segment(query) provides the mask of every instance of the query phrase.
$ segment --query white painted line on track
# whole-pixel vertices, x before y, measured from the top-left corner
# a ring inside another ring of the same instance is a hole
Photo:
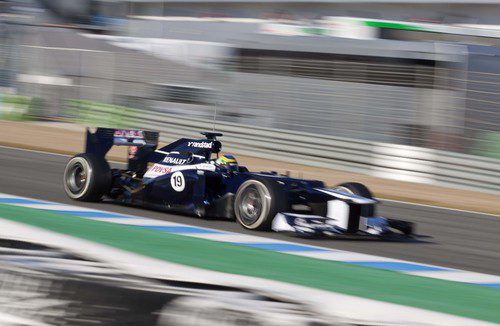
[[[0,145],[0,148],[3,148],[12,150],[23,151],[41,154],[48,155],[60,156],[65,157],[71,157],[75,155],[71,154],[68,154],[56,153],[39,150],[27,149],[14,147],[10,146]],[[120,164],[125,165],[128,163],[118,161],[108,160],[108,162],[116,164]]]
[[[222,242],[243,243],[282,243],[284,241],[267,238],[262,238],[250,235],[235,233],[228,232],[223,234],[194,234],[190,236],[203,239]]]
[[[409,274],[419,276],[436,278],[444,280],[460,282],[473,283],[500,283],[500,276],[478,273],[474,272],[460,271],[421,271],[419,272],[406,272]]]
[[[500,216],[500,215],[488,213],[474,211],[458,209],[439,206],[430,205],[417,203],[400,201],[396,200],[381,198],[377,197],[376,199],[380,200],[380,201],[397,203],[415,206],[424,207],[443,210],[459,212],[467,213],[470,214],[483,215],[486,217],[492,217],[499,218]]]
[[[42,154],[58,156],[70,157],[73,155],[67,154],[56,153],[50,152],[39,150],[27,149],[9,146],[4,145],[0,145],[0,148],[2,148],[14,150],[30,152]]]
[[[92,209],[88,208],[84,208],[76,206],[72,206],[55,204],[17,204],[17,206],[39,209],[44,210],[59,211],[83,211],[81,210],[99,212],[99,210]]]
[[[24,47],[42,49],[54,50],[71,51],[85,52],[102,53],[112,53],[109,51],[99,50],[95,50],[80,48],[76,48],[56,47],[40,46],[24,44],[20,44],[19,46]]]
[[[354,252],[338,251],[333,252],[305,252],[291,253],[293,254],[306,257],[327,260],[331,260],[347,262],[361,261],[368,262],[400,262],[401,260],[384,257],[376,256]]]
[[[109,218],[104,217],[100,218],[92,218],[92,220],[114,223],[119,224],[139,226],[174,226],[179,225],[178,223],[161,220],[150,219],[142,218],[137,218],[133,217],[124,219]]]

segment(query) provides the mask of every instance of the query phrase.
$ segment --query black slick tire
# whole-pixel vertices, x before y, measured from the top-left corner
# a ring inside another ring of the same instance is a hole
[[[104,195],[109,193],[111,187],[112,179],[110,166],[104,158],[100,158],[92,154],[86,153],[82,153],[71,158],[67,164],[64,172],[63,183],[64,189],[67,195],[72,199],[81,201],[92,202],[100,201]]]
[[[349,182],[347,183],[343,183],[335,186],[334,189],[340,191],[360,196],[371,199],[373,199],[373,195],[369,189],[364,185],[360,183],[354,182]],[[370,204],[368,205],[363,205],[361,209],[361,216],[368,217],[375,216],[376,211],[375,210],[375,204]]]
[[[273,220],[277,213],[285,211],[287,206],[287,202],[282,187],[276,181],[263,178],[255,178],[243,182],[236,193],[234,203],[234,210],[237,222],[244,228],[252,230],[258,230],[269,231]],[[257,212],[253,217],[250,210],[252,200],[256,202],[260,202],[260,209],[256,208]],[[253,199],[252,196],[259,197]]]

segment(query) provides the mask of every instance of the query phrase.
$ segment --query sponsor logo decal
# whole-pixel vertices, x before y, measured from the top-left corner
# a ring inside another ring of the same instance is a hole
[[[165,166],[160,164],[155,164],[145,173],[144,177],[147,178],[153,178],[170,173],[171,171],[172,173],[172,167]]]
[[[143,138],[143,132],[139,130],[115,130],[114,133],[114,137],[133,138]]]
[[[113,136],[114,134],[114,144],[117,145],[137,145],[141,146],[146,144],[145,140],[144,139],[143,132],[139,130],[115,130]]]
[[[216,167],[212,164],[204,163],[192,165],[188,165],[168,166],[157,163],[155,163],[144,175],[145,178],[155,178],[169,173],[187,170],[194,170],[215,171]]]
[[[202,170],[215,171],[216,169],[216,167],[214,165],[206,163],[199,163],[201,164],[197,164],[196,167],[198,170]]]
[[[168,167],[166,167],[159,165],[154,165],[151,170],[151,171],[156,173],[165,174],[170,173],[172,169]]]
[[[162,161],[165,163],[173,164],[177,165],[181,165],[186,163],[189,161],[186,159],[181,158],[169,157],[168,156]]]
[[[188,147],[192,147],[201,148],[211,149],[213,143],[211,142],[188,142]]]

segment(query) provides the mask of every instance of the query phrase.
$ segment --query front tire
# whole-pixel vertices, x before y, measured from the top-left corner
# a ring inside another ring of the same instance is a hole
[[[242,183],[235,195],[234,208],[236,219],[240,225],[247,229],[256,230],[270,230],[272,222],[277,213],[285,210],[286,204],[282,189],[275,183],[265,179],[251,179]]]
[[[360,183],[354,182],[350,182],[348,183],[343,183],[336,186],[332,189],[339,191],[360,196],[371,199],[373,199],[373,196],[370,190],[364,185]],[[361,216],[368,217],[375,216],[375,204],[370,204],[368,205],[363,205],[361,209]]]
[[[72,157],[66,166],[64,174],[63,184],[66,194],[71,198],[75,200],[91,202],[100,201],[105,194],[109,193],[111,186],[112,179],[111,174],[111,170],[106,160],[89,153],[83,153]]]

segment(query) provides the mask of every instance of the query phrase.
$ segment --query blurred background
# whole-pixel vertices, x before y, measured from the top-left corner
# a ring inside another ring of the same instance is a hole
[[[70,121],[85,125],[155,129],[168,132],[172,139],[198,129],[213,119],[216,110],[217,128],[229,133],[234,129],[242,139],[228,143],[238,154],[250,154],[273,159],[272,151],[280,147],[279,156],[292,162],[370,174],[377,176],[500,193],[498,166],[500,155],[500,92],[497,85],[500,80],[500,25],[495,25],[500,9],[497,1],[390,1],[376,0],[354,1],[200,1],[24,0],[1,2],[0,44],[2,53],[0,64],[0,116],[8,120]],[[288,141],[264,146],[267,139]],[[309,149],[304,157],[293,146]],[[259,140],[250,135],[264,135]],[[332,145],[336,140],[344,145]]]
[[[500,158],[499,90],[496,85],[500,79],[499,56],[500,30],[496,23],[500,9],[494,2],[440,1],[292,1],[156,1],[42,0],[36,1],[3,1],[0,33],[2,49],[0,72],[3,97],[2,115],[9,115],[8,103],[30,101],[30,115],[51,119],[71,117],[71,109],[85,101],[118,105],[191,117],[211,117],[217,105],[219,120],[264,127],[423,147]]]

